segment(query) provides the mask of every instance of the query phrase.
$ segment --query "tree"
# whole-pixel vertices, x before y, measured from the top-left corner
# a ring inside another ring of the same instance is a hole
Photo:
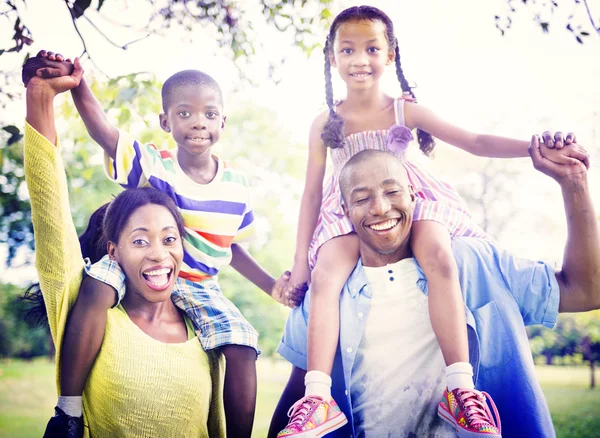
[[[35,322],[24,319],[27,309],[27,304],[20,299],[23,290],[16,286],[4,283],[0,283],[0,357],[18,357],[28,359],[37,356],[49,355],[50,351],[50,333],[48,327],[37,327]]]
[[[551,23],[556,20],[556,12],[559,8],[559,4],[557,0],[506,0],[507,12],[503,14],[499,14],[495,16],[495,24],[497,29],[504,35],[511,27],[513,22],[513,18],[519,8],[527,8],[532,16],[535,23],[540,26],[542,32],[549,32]],[[565,29],[572,34],[574,38],[578,43],[583,44],[586,37],[590,36],[590,26],[591,32],[600,36],[600,17],[594,15],[589,0],[571,0],[570,2],[562,3],[563,8],[570,8],[567,16]],[[558,19],[562,20],[565,18],[561,17]]]
[[[591,373],[590,385],[592,389],[596,386],[595,377],[595,363],[600,361],[600,310],[575,314],[561,314],[558,319],[556,327],[552,330],[538,326],[529,328],[530,344],[534,356],[545,355],[547,365],[552,363],[552,358],[571,355],[578,353],[582,355],[584,360],[588,361]]]
[[[164,0],[158,2],[154,0],[138,0],[138,3],[150,3],[147,24],[138,29],[141,37],[125,43],[116,43],[85,13],[94,10],[100,12],[106,9],[108,4],[115,4],[118,0],[99,0],[92,5],[92,0],[63,0],[64,6],[63,13],[70,14],[75,32],[82,42],[84,52],[91,56],[87,50],[85,39],[78,25],[82,19],[86,21],[113,46],[124,50],[141,39],[153,34],[159,34],[173,26],[179,26],[189,31],[197,24],[212,27],[220,46],[227,48],[234,59],[252,56],[259,41],[255,32],[257,23],[251,17],[257,18],[255,13],[257,7],[265,23],[283,32],[292,32],[296,45],[309,52],[319,45],[309,39],[316,29],[326,27],[331,16],[329,6],[333,0],[283,0],[279,1],[257,0],[255,6],[249,3],[224,0]],[[4,0],[4,8],[0,13],[6,18],[13,29],[12,46],[0,51],[0,55],[4,52],[20,52],[33,42],[34,36],[23,20],[21,12],[26,4],[27,0]]]
[[[112,6],[124,2],[117,0],[65,0],[56,2],[63,14],[69,14],[73,24],[73,36],[80,38],[82,45],[82,54],[94,60],[86,44],[86,36],[80,29],[79,23],[86,21],[114,47],[123,50],[150,35],[163,33],[176,26],[190,31],[197,25],[211,30],[218,42],[231,59],[235,60],[241,75],[245,72],[244,66],[248,64],[260,45],[260,36],[256,31],[262,26],[269,26],[289,36],[295,45],[310,54],[319,44],[314,35],[320,29],[326,28],[331,17],[330,6],[332,0],[258,0],[254,3],[219,0],[206,1],[202,0],[134,0],[132,7],[150,5],[147,22],[138,32],[140,36],[132,41],[121,43],[114,42],[90,17],[92,12],[101,14]],[[0,242],[8,243],[8,262],[12,262],[20,246],[32,247],[30,218],[23,193],[22,146],[20,142],[22,134],[19,128],[0,116],[0,165],[2,172],[0,179],[2,196],[0,203]],[[20,52],[25,54],[25,59],[34,54],[29,52],[29,47],[36,37],[29,29],[22,13],[27,4],[27,0],[0,0],[0,22],[7,23],[12,29],[11,40],[0,43],[0,55]],[[17,72],[6,71],[0,74],[0,108],[5,109],[10,101],[21,99],[23,89]],[[132,108],[126,103],[137,96],[138,87],[144,84],[131,79],[118,78],[113,83],[129,79],[129,86],[119,90],[126,98],[112,99],[110,109],[122,103],[126,105],[118,116],[121,126],[134,114],[140,115],[136,108]],[[86,167],[86,161],[93,149],[77,147],[74,159],[69,162],[69,166]],[[85,176],[90,180],[98,171],[87,170]],[[274,67],[279,60],[274,60],[268,74],[274,73]],[[75,141],[79,144],[86,141],[82,134]],[[80,226],[82,217],[79,212],[74,212]],[[106,183],[101,177],[93,182]],[[142,113],[154,114],[143,108]],[[125,28],[129,23],[121,23]],[[154,103],[158,106],[159,98]]]

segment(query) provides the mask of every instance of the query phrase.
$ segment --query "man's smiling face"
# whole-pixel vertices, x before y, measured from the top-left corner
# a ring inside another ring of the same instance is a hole
[[[405,169],[397,158],[388,153],[379,151],[365,151],[351,160],[342,171],[340,179],[344,210],[352,223],[356,232],[360,239],[360,251],[364,266],[382,266],[411,256],[410,245],[410,235],[415,199],[414,192],[409,184]]]

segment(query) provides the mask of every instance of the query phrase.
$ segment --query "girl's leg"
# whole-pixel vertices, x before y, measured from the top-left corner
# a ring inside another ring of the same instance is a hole
[[[486,397],[474,389],[473,370],[469,362],[468,343],[464,303],[461,292],[456,262],[452,250],[450,237],[446,227],[434,221],[415,221],[413,225],[411,241],[412,251],[423,270],[428,281],[428,303],[431,323],[441,349],[446,365],[447,388],[438,407],[438,414],[441,418],[454,426],[460,436],[488,438],[500,438],[500,432],[496,425],[496,420],[492,416],[488,407]],[[460,400],[457,405],[453,400]]]
[[[358,259],[358,238],[354,233],[343,236],[337,237],[323,244],[319,251],[318,258],[311,275],[311,300],[309,312],[308,331],[308,371],[319,371],[330,376],[339,338],[339,306],[340,294],[345,283],[355,267]]]
[[[345,283],[355,266],[358,259],[358,238],[354,233],[332,239],[321,246],[316,264],[311,275],[311,292],[308,327],[308,370],[305,375],[305,397],[294,404],[288,426],[277,434],[278,438],[292,438],[305,435],[303,428],[305,422],[310,421],[319,425],[310,432],[323,436],[338,429],[348,422],[331,396],[331,374],[339,337],[339,308],[340,294]],[[326,405],[324,409],[318,409],[321,404]]]
[[[457,363],[469,363],[468,344],[464,304],[459,282],[457,265],[452,251],[451,240],[447,229],[442,224],[432,221],[417,221],[413,223],[411,242],[412,251],[423,270],[428,282],[428,302],[431,324],[441,349],[446,365],[450,366]],[[470,382],[469,387],[473,387],[471,371]],[[469,383],[467,379],[463,384]],[[454,386],[449,383],[449,387]]]

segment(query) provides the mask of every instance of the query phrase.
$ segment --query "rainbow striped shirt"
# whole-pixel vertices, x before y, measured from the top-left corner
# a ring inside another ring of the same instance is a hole
[[[131,188],[151,186],[165,192],[174,200],[182,215],[187,234],[184,243],[184,259],[180,273],[180,277],[197,282],[216,276],[221,268],[228,265],[231,260],[231,244],[250,241],[254,236],[254,216],[250,201],[250,188],[246,175],[225,163],[218,156],[218,169],[215,177],[209,184],[198,184],[188,177],[178,164],[176,155],[169,150],[160,150],[152,144],[142,145],[127,133],[120,132],[115,161],[105,154],[105,170],[108,177],[125,188]]]

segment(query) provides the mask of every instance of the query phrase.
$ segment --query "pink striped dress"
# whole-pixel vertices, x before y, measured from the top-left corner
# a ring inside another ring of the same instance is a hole
[[[449,185],[405,159],[404,152],[409,142],[413,140],[412,132],[405,126],[403,112],[404,100],[398,98],[395,102],[396,124],[387,130],[364,131],[346,136],[344,148],[331,149],[331,156],[334,167],[334,172],[324,188],[319,218],[309,249],[309,262],[311,270],[315,266],[319,248],[330,239],[353,232],[353,226],[343,212],[339,184],[339,174],[345,163],[353,156],[362,150],[371,149],[391,151],[401,159],[408,175],[409,180],[415,191],[417,200],[412,221],[427,220],[436,221],[446,226],[452,237],[466,236],[489,239],[486,233],[472,219],[465,203],[457,192]],[[393,135],[393,139],[387,138]],[[392,143],[392,147],[387,146]]]

